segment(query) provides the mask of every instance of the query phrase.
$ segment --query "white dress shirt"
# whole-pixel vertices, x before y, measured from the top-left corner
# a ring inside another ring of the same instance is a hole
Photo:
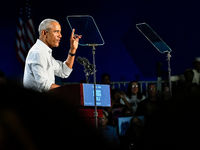
[[[146,97],[143,95],[142,94],[142,99],[137,99],[137,95],[133,95],[132,94],[131,99],[126,95],[126,97],[125,97],[127,101],[128,102],[129,102],[133,109],[133,112],[136,112],[137,108],[139,102],[143,101]],[[120,98],[120,103],[124,105],[125,105],[125,102],[121,99]]]
[[[192,83],[197,83],[199,86],[200,80],[200,74],[196,69],[192,69],[192,70],[194,74],[193,78]],[[185,80],[185,79],[184,75],[181,75],[177,76],[171,76],[171,81],[173,82],[174,81]]]
[[[63,78],[67,78],[70,74],[73,71],[65,64],[67,63],[56,60],[52,57],[52,49],[48,47],[45,43],[38,39],[31,49],[29,51],[26,60],[24,73],[23,84],[25,88],[32,89],[40,92],[47,91],[50,89],[51,85],[55,83],[55,75],[60,77]]]

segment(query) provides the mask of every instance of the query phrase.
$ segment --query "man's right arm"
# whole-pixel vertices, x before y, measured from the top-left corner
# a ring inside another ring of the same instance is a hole
[[[49,90],[50,90],[60,87],[60,86],[56,84],[52,84]]]

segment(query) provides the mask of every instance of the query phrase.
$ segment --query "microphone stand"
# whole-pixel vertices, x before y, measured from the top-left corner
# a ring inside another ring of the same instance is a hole
[[[86,78],[86,83],[89,83],[89,76],[93,74],[93,71],[89,70],[86,68],[85,67],[84,71]],[[96,70],[95,71],[96,73]]]
[[[99,46],[96,44],[89,44],[89,46],[92,46],[93,62],[93,67],[94,65],[93,70],[94,85],[94,97],[95,109],[94,114],[95,120],[95,124],[96,130],[98,127],[98,122],[97,124],[98,115],[96,101],[96,74],[95,67],[96,69],[95,60],[95,49],[96,51],[95,46]]]
[[[86,83],[89,83],[89,75],[90,75],[86,68],[84,70],[86,78]]]

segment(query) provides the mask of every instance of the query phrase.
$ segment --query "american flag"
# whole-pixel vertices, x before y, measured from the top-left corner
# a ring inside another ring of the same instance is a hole
[[[23,68],[24,68],[26,56],[27,56],[28,51],[32,46],[35,43],[36,39],[35,31],[33,22],[31,9],[30,0],[23,0],[22,6],[20,9],[20,14],[18,20],[16,35],[16,37],[15,48],[17,53],[17,57]]]

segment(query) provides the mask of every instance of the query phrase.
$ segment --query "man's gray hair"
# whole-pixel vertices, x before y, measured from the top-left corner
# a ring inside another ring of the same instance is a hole
[[[58,21],[54,19],[51,19],[47,18],[49,19],[44,19],[40,24],[38,28],[39,36],[43,30],[46,30],[48,32],[50,28],[50,26],[52,22],[55,22],[60,23]]]

